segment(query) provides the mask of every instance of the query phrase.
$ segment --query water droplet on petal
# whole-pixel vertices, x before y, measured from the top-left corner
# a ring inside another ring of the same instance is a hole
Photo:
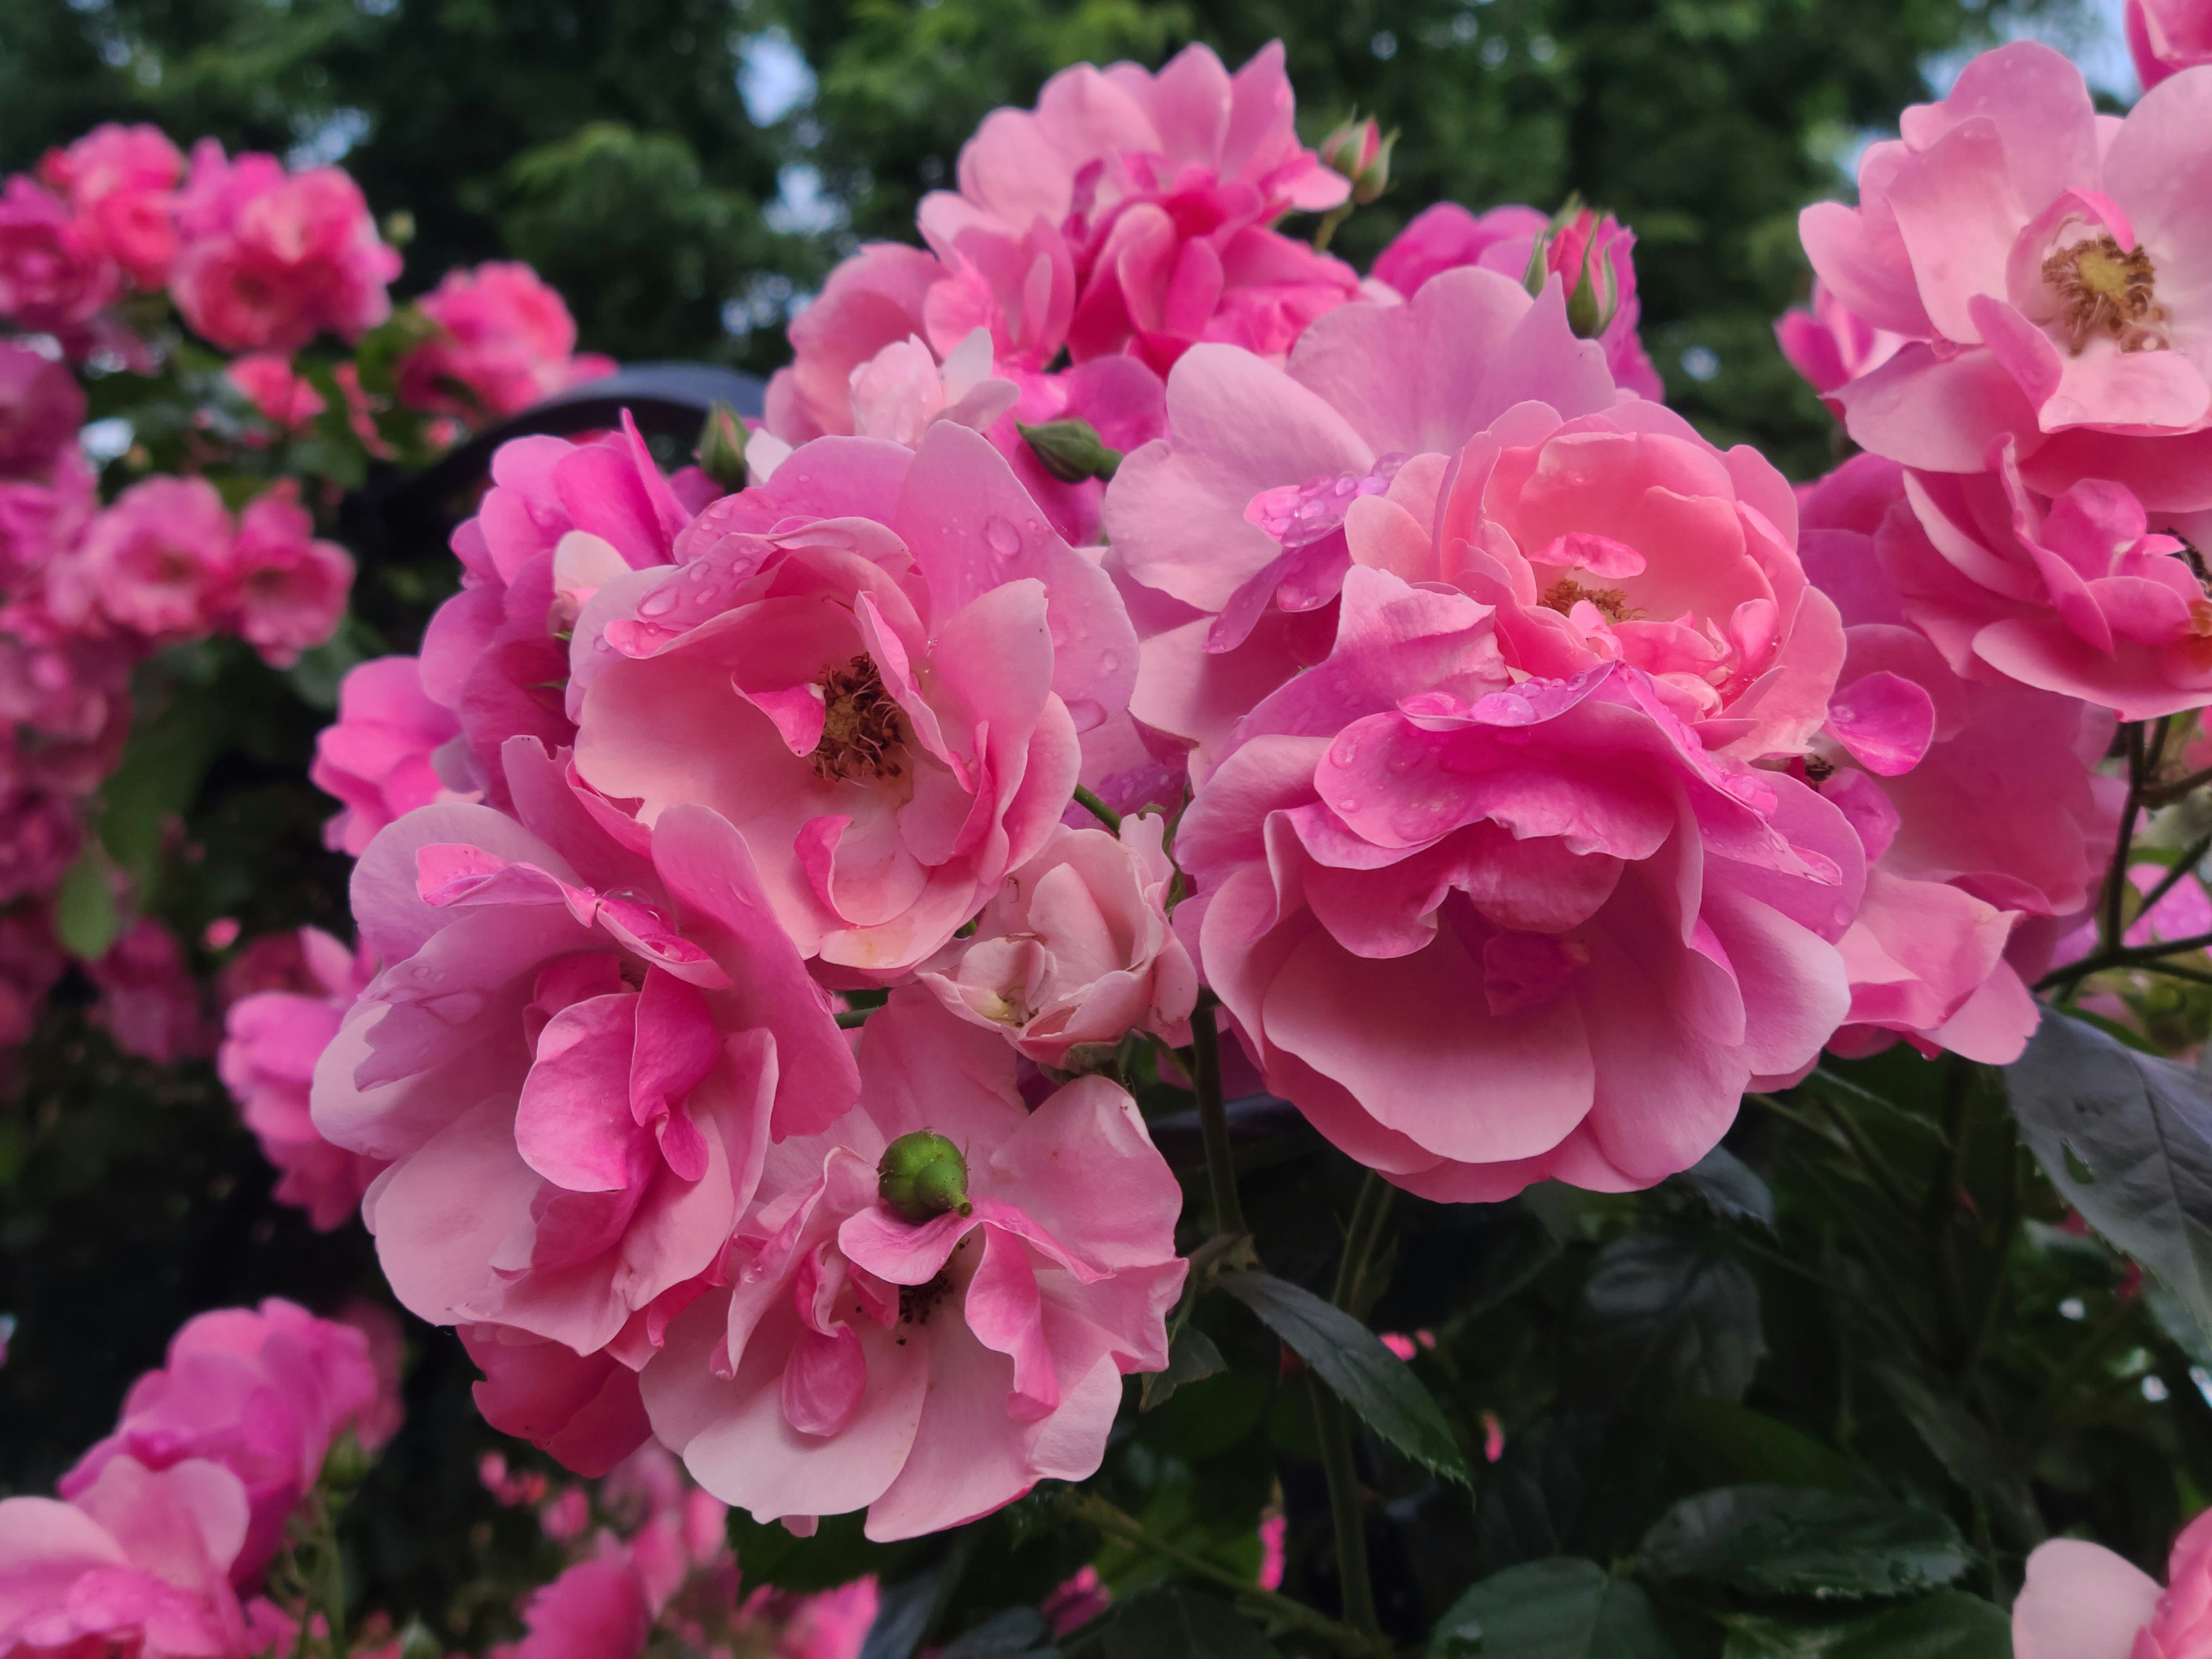
[[[984,538],[988,545],[1002,558],[1011,558],[1020,551],[1023,544],[1021,533],[1013,524],[1002,517],[994,516],[987,520],[984,528]]]

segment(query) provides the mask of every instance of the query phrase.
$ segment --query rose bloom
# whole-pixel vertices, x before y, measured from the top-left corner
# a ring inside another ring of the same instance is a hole
[[[215,487],[204,478],[155,476],[129,487],[94,520],[82,543],[49,567],[48,602],[57,617],[79,628],[106,623],[163,644],[202,636],[213,628],[231,568],[236,529]]]
[[[2212,8],[2203,0],[2127,0],[2124,25],[2127,41],[2142,82],[2147,89],[2185,69],[2212,64]]]
[[[161,131],[153,125],[105,123],[64,149],[50,149],[39,164],[40,179],[66,199],[82,227],[140,289],[157,290],[164,285],[179,244],[175,220],[175,191],[184,172],[184,158]]]
[[[81,811],[76,801],[34,788],[0,787],[0,904],[52,891],[74,860],[82,844],[83,830]]]
[[[10,594],[14,601],[0,610],[0,626],[16,633],[40,632],[38,626],[27,627],[27,618],[44,625],[46,635],[71,632],[48,615],[37,579],[61,554],[75,546],[100,507],[95,475],[81,449],[73,442],[60,449],[41,475],[0,478],[0,591]]]
[[[279,1548],[291,1512],[318,1480],[330,1446],[349,1427],[371,1451],[378,1446],[370,1426],[379,1417],[396,1424],[365,1334],[353,1325],[318,1318],[289,1302],[270,1297],[256,1309],[227,1309],[196,1316],[172,1337],[163,1367],[139,1377],[126,1397],[116,1431],[87,1451],[58,1484],[64,1498],[78,1498],[94,1488],[112,1466],[133,1461],[155,1471],[202,1459],[226,1469],[242,1484],[250,1510],[231,1570],[233,1583],[251,1583]]]
[[[111,775],[120,753],[130,721],[130,657],[101,639],[71,635],[46,622],[32,638],[0,632],[0,775],[16,787],[47,791],[72,799],[92,793]]]
[[[1843,406],[1832,395],[1854,380],[1887,362],[1905,343],[1900,337],[1875,327],[1850,311],[1815,277],[1808,308],[1790,309],[1774,324],[1777,342],[1785,358],[1840,418]]]
[[[2172,1547],[2166,1589],[2118,1554],[2087,1541],[2060,1538],[2041,1545],[2029,1556],[2026,1582],[2013,1610],[2013,1639],[2017,1659],[2193,1659],[2212,1645],[2212,1516],[2201,1516],[2181,1532]]]
[[[1097,1469],[1122,1395],[1121,1375],[1165,1365],[1165,1321],[1187,1273],[1172,1244],[1182,1194],[1127,1093],[1102,1076],[1079,1079],[1030,1111],[1016,1090],[1013,1052],[994,1036],[949,1015],[927,991],[907,987],[870,1018],[861,1043],[863,1102],[822,1134],[786,1140],[771,1150],[758,1203],[738,1230],[730,1287],[705,1295],[678,1317],[641,1382],[655,1432],[707,1490],[764,1522],[782,1517],[806,1530],[812,1517],[866,1507],[868,1536],[890,1540],[941,1530],[993,1512],[1046,1479],[1082,1480]],[[966,1200],[917,1221],[881,1196],[878,1163],[896,1141],[926,1130],[962,1151]]]
[[[248,504],[240,514],[222,607],[225,626],[252,646],[273,666],[286,667],[296,662],[302,651],[327,641],[343,617],[355,574],[352,558],[338,544],[314,538],[312,516],[299,504],[296,482],[287,479]]]
[[[326,329],[355,340],[391,313],[386,286],[400,271],[400,256],[382,242],[359,187],[343,170],[325,166],[290,175],[275,156],[253,152],[228,159],[218,142],[205,138],[197,145],[178,214],[182,245],[170,279],[170,292],[187,323],[207,340],[227,350],[296,350]]]
[[[2079,70],[2049,46],[2021,41],[1982,55],[1968,65],[1947,100],[1905,111],[1900,139],[1871,146],[1860,167],[1860,207],[1824,203],[1805,210],[1800,228],[1816,273],[1852,313],[1908,341],[1892,359],[1838,391],[1850,434],[1864,447],[1923,471],[1980,474],[2001,439],[2016,443],[2024,482],[2050,497],[2088,477],[2126,485],[2157,526],[2202,538],[2212,508],[2212,330],[2200,313],[2212,292],[2212,198],[2197,182],[2212,141],[2212,70],[2185,70],[2151,89],[2122,121],[2098,116]]]
[[[66,204],[26,176],[9,176],[0,193],[0,316],[21,330],[72,335],[114,298],[119,285],[119,273],[88,228],[72,216]]]
[[[289,355],[280,352],[254,352],[239,356],[225,367],[225,377],[264,417],[283,432],[293,432],[308,425],[327,405],[307,378],[295,372]]]
[[[1079,732],[1121,712],[1136,673],[1136,642],[1107,576],[1054,533],[991,445],[962,426],[939,422],[915,451],[874,440],[822,438],[794,453],[768,483],[715,503],[684,534],[676,569],[631,571],[597,591],[577,620],[568,697],[577,718],[576,765],[580,780],[650,826],[670,808],[695,802],[721,814],[743,836],[779,920],[805,956],[873,981],[903,973],[940,949],[1013,869],[1038,851],[1069,802],[1079,762]]]
[[[1164,905],[1174,869],[1164,846],[1165,819],[1157,813],[1124,817],[1118,836],[1095,828],[1059,830],[1036,856],[1012,873],[983,910],[973,934],[950,945],[921,969],[921,978],[954,1014],[1004,1034],[1020,1053],[1042,1064],[1069,1070],[1082,1054],[1109,1051],[1133,1030],[1147,1031],[1173,1047],[1184,1046],[1199,985],[1186,948],[1169,927]]]
[[[0,343],[0,476],[28,477],[47,474],[64,455],[76,450],[77,432],[85,421],[86,395],[68,368],[23,346]]]
[[[417,305],[440,333],[403,356],[397,371],[398,398],[408,407],[446,412],[467,420],[514,415],[565,386],[614,372],[613,360],[596,355],[575,356],[576,327],[564,301],[525,263],[496,261],[449,271]]]
[[[349,670],[339,684],[337,720],[318,734],[308,779],[345,805],[325,824],[325,844],[357,858],[379,830],[416,807],[446,799],[471,799],[464,758],[453,751],[460,726],[451,711],[424,696],[418,659],[394,655],[364,662]],[[441,765],[460,775],[455,785],[439,770]]]
[[[516,1327],[477,1322],[459,1326],[459,1334],[471,1360],[485,1376],[472,1387],[472,1398],[485,1422],[502,1432],[530,1442],[574,1473],[592,1479],[605,1474],[643,1445],[651,1435],[635,1371],[605,1350],[586,1354]]]
[[[85,967],[100,997],[91,1015],[124,1052],[159,1064],[208,1052],[212,1038],[203,1013],[198,987],[190,972],[176,936],[153,917],[142,916],[122,933],[104,956]]]

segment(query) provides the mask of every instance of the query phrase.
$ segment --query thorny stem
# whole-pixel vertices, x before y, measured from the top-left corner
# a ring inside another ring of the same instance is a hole
[[[1348,1417],[1341,1402],[1310,1372],[1306,1378],[1328,1495],[1343,1611],[1349,1622],[1363,1634],[1380,1636],[1366,1545],[1364,1522]]]
[[[1079,785],[1073,790],[1073,800],[1097,817],[1109,831],[1119,835],[1122,817],[1091,790]]]
[[[1382,1240],[1396,1188],[1370,1170],[1364,1179],[1347,1230],[1332,1298],[1335,1305],[1363,1320],[1375,1298],[1367,1284],[1376,1252]]]
[[[1237,1188],[1222,1091],[1215,1000],[1210,993],[1202,993],[1193,1015],[1193,1080],[1206,1158],[1217,1232],[1226,1235],[1242,1235],[1248,1231]]]

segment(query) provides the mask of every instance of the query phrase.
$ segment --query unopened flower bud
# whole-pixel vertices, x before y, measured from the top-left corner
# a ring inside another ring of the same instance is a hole
[[[1121,453],[1105,445],[1095,428],[1086,421],[1071,417],[1036,424],[1018,424],[1018,430],[1045,470],[1062,483],[1075,483],[1094,477],[1103,480],[1112,479],[1122,459]]]
[[[1566,289],[1567,319],[1573,332],[1582,338],[1595,338],[1603,333],[1620,308],[1622,295],[1613,259],[1613,245],[1627,234],[1612,217],[1583,207],[1575,196],[1560,210],[1534,246],[1524,280],[1530,293],[1540,294],[1550,276],[1559,275]]]
[[[1321,144],[1318,153],[1323,163],[1352,181],[1351,201],[1355,205],[1370,205],[1387,190],[1389,180],[1389,157],[1399,133],[1382,134],[1374,118],[1354,118],[1335,130]]]
[[[954,1210],[964,1216],[973,1212],[967,1189],[967,1167],[963,1155],[953,1142],[932,1130],[921,1130],[901,1136],[890,1143],[878,1161],[879,1197],[892,1212],[910,1224],[920,1224]]]
[[[321,1482],[335,1492],[348,1492],[359,1486],[367,1476],[374,1462],[349,1426],[331,1445],[324,1459],[321,1472]]]
[[[749,479],[745,453],[747,434],[744,423],[728,404],[717,400],[709,410],[695,454],[702,471],[726,492],[733,493],[744,488]]]

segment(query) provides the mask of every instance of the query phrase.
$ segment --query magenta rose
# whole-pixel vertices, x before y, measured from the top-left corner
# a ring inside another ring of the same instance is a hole
[[[32,179],[21,174],[9,177],[0,192],[0,316],[21,330],[73,335],[114,298],[119,285],[119,271],[88,228],[73,216],[66,204]]]
[[[575,355],[576,326],[563,299],[525,263],[494,261],[448,271],[434,289],[416,302],[438,334],[403,357],[398,368],[398,397],[409,407],[441,411],[471,420],[514,415],[571,384],[612,373],[616,364],[605,356]]]
[[[296,483],[287,479],[243,507],[231,551],[226,586],[219,605],[223,626],[255,648],[271,666],[287,667],[297,661],[301,652],[327,641],[343,616],[354,575],[353,558],[337,543],[314,538],[312,516],[299,504]]]
[[[1815,277],[1808,307],[1790,310],[1774,324],[1778,344],[1790,363],[1840,419],[1843,408],[1832,395],[1845,385],[1885,363],[1905,343],[1901,337],[1875,327],[1847,308]]]
[[[452,711],[431,701],[422,691],[420,662],[414,657],[393,656],[372,659],[350,669],[339,684],[337,720],[318,734],[309,781],[344,805],[324,826],[325,844],[357,858],[379,830],[414,808],[441,799],[473,798],[464,757],[454,751],[460,728]],[[461,775],[450,779],[440,771],[441,766]]]
[[[2142,82],[2147,89],[2186,69],[2212,64],[2212,6],[2201,0],[2127,0],[2124,31]]]
[[[137,289],[157,291],[164,285],[177,250],[176,191],[184,172],[184,157],[158,127],[106,122],[64,148],[49,150],[39,164],[40,179],[67,200],[89,239],[121,268]]]
[[[155,476],[129,487],[94,520],[81,544],[54,561],[48,572],[47,602],[56,617],[69,625],[97,632],[105,625],[161,644],[203,636],[216,625],[232,569],[236,527],[215,487],[203,477]]]

